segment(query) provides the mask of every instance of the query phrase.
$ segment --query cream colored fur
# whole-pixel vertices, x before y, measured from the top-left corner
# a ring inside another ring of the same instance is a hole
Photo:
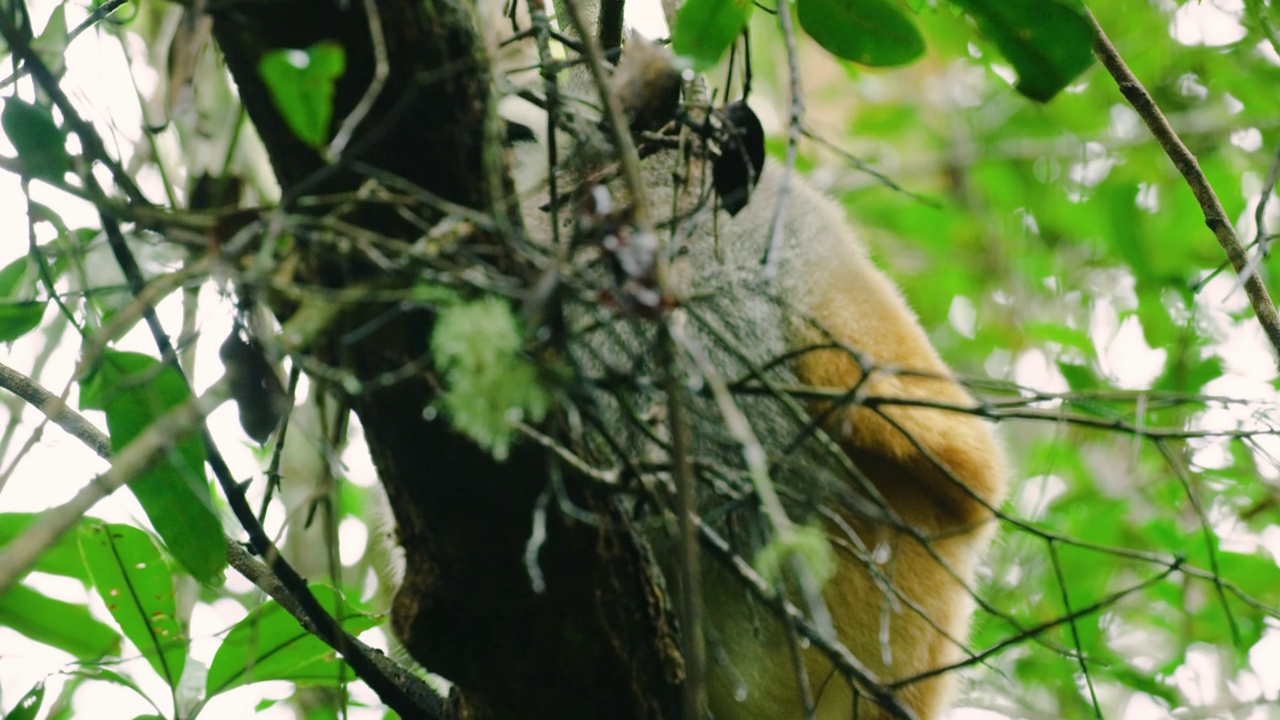
[[[762,268],[784,170],[770,160],[746,208],[736,217],[714,212],[698,190],[706,169],[669,151],[645,160],[646,193],[654,217],[682,219],[659,227],[671,259],[676,315],[727,382],[759,372],[778,388],[803,386],[843,392],[859,386],[858,398],[835,407],[756,392],[734,396],[770,456],[770,473],[793,520],[823,527],[838,551],[839,568],[822,593],[843,643],[887,685],[960,660],[969,629],[975,568],[994,530],[990,509],[1004,500],[1005,472],[1001,448],[988,424],[969,414],[901,405],[859,406],[860,398],[893,398],[971,407],[973,400],[953,379],[895,285],[873,263],[839,207],[799,176],[791,177],[774,278],[765,278]],[[656,323],[612,307],[598,288],[610,275],[588,260],[599,248],[588,248],[572,267],[595,267],[568,281],[578,292],[567,303],[573,334],[570,357],[587,377],[613,373],[638,380],[635,390],[594,392],[589,410],[602,418],[613,445],[594,435],[579,439],[578,451],[600,464],[664,462],[664,398],[653,386],[662,371],[655,345]],[[710,708],[716,720],[787,720],[804,716],[785,629],[769,608],[753,600],[739,579],[711,558],[704,558],[703,591],[711,650],[708,686]],[[743,473],[742,449],[705,392],[693,396],[694,453],[703,487],[699,510],[749,561],[769,537]],[[810,648],[803,654],[818,718],[875,720],[891,716],[864,697],[854,708],[853,691],[820,651]],[[898,688],[897,700],[922,720],[937,720],[955,697],[955,672]],[[527,230],[544,243],[550,236],[543,194],[523,202]],[[660,521],[650,537],[665,567],[673,565],[678,547]],[[571,235],[576,203],[567,202],[563,231]],[[867,379],[848,349],[876,368]],[[626,203],[626,191],[616,181],[609,186],[618,202]],[[818,417],[825,435],[808,427]]]
[[[736,397],[770,456],[772,481],[785,490],[790,517],[824,527],[837,549],[840,565],[823,593],[842,642],[887,684],[958,661],[968,633],[974,569],[993,532],[989,509],[1004,499],[1004,471],[1001,450],[988,425],[971,415],[921,407],[803,404],[756,393]],[[838,343],[878,367],[862,385],[861,397],[909,399],[971,407],[973,400],[952,378],[893,283],[877,268],[835,204],[798,177],[792,178],[775,278],[766,280],[761,267],[784,170],[770,161],[748,206],[735,218],[705,209],[664,233],[674,250],[673,280],[681,305],[676,310],[725,380],[736,381],[792,352],[798,356],[763,373],[776,386],[849,390],[863,378],[861,368],[844,349],[809,349]],[[703,579],[712,655],[708,690],[711,709],[718,720],[780,720],[804,717],[786,636],[771,610],[750,598],[739,578],[707,558]],[[653,322],[615,313],[601,323],[601,301],[589,294],[569,311],[579,333],[572,354],[588,375],[608,370],[646,382],[659,377]],[[729,477],[703,495],[700,508],[750,561],[768,535],[745,483]],[[666,426],[638,427],[637,420],[662,407],[661,395],[638,390],[621,401],[605,391],[594,397],[610,431],[633,460],[667,461],[649,433],[662,437]],[[864,698],[854,716],[851,690],[819,650],[809,649],[805,661],[820,718],[876,720],[891,716]],[[728,476],[742,472],[741,449],[705,393],[693,399],[695,457]],[[923,720],[939,718],[952,701],[956,678],[951,674],[901,687],[897,699]],[[672,154],[647,161],[648,197],[654,208],[691,205],[695,193],[672,190]],[[812,417],[826,417],[823,428],[846,458],[837,457],[820,436],[801,439]],[[668,567],[677,550],[674,540],[659,530],[652,539]],[[525,217],[531,228],[547,225],[535,210]],[[858,472],[875,488],[859,485]]]

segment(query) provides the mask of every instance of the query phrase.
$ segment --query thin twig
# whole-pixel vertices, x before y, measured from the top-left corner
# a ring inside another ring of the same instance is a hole
[[[358,126],[368,115],[383,90],[390,71],[388,56],[381,20],[376,0],[364,0],[363,5],[366,13],[375,63],[373,76],[358,103],[344,119],[327,149],[326,154],[330,161],[334,161],[341,157]]]
[[[1084,16],[1091,24],[1095,33],[1094,52],[1116,81],[1120,91],[1147,125],[1162,148],[1185,179],[1199,203],[1207,225],[1211,229],[1234,269],[1243,277],[1246,293],[1257,317],[1280,361],[1280,317],[1260,276],[1256,272],[1246,273],[1249,263],[1248,255],[1238,239],[1226,213],[1194,156],[1181,141],[1150,95],[1125,63],[1089,9],[1086,5],[1083,9]]]
[[[104,20],[130,0],[107,0],[92,11],[84,20],[67,34],[67,47],[81,34],[91,27]],[[24,77],[31,72],[29,66],[23,65],[9,76],[0,81],[0,89],[6,88]]]
[[[589,70],[604,107],[605,117],[632,204],[632,216],[636,225],[643,231],[651,231],[652,223],[637,151],[618,97],[609,89],[609,78],[605,75],[603,50],[597,37],[591,29],[577,0],[564,0],[572,23],[580,37]]]
[[[893,717],[903,720],[916,720],[915,714],[898,700],[897,696],[867,667],[843,645],[814,626],[799,609],[777,593],[730,545],[721,535],[699,518],[697,524],[703,547],[727,565],[752,594],[775,609],[781,616],[782,622],[790,622],[798,633],[826,655],[846,679],[860,692],[868,695]]]
[[[667,322],[660,334],[661,355],[663,359],[663,384],[667,399],[671,473],[676,486],[676,505],[680,538],[680,553],[679,557],[681,614],[684,627],[682,652],[685,661],[684,716],[691,719],[701,718],[705,700],[706,654],[703,618],[704,614],[701,577],[701,562],[695,521],[697,510],[697,486],[690,453],[692,439],[689,418],[689,391],[680,368],[680,347],[672,328],[675,322]]]
[[[1103,719],[1094,684],[1080,637],[1077,623],[1073,611],[1068,588],[1068,584],[1064,575],[1057,547],[1053,540],[1048,540],[1047,546],[1062,600],[1066,617],[1070,618],[1068,624],[1079,666],[1089,692],[1095,717],[1099,720]]]
[[[1264,6],[1262,0],[1244,0],[1248,12],[1252,17],[1275,52],[1280,55],[1280,38],[1270,16],[1268,7]]]
[[[748,418],[733,398],[732,394],[704,349],[677,322],[668,322],[666,327],[675,343],[695,364],[711,394],[726,428],[741,447],[744,461],[757,497],[773,532],[775,542],[781,543],[783,547],[791,547],[795,537],[795,526],[787,514],[769,473],[767,453],[757,437]],[[820,584],[799,552],[792,550],[786,557],[786,566],[793,574],[814,626],[834,641],[836,634],[834,622],[822,597]]]
[[[10,47],[13,58],[29,70],[36,82],[62,114],[65,121],[79,138],[86,155],[103,163],[109,170],[113,180],[131,201],[144,205],[149,203],[139,188],[119,162],[107,152],[101,137],[91,124],[83,119],[60,86],[56,77],[20,34],[12,22],[4,13],[0,13],[0,34]],[[105,197],[92,173],[86,169],[83,179],[97,198]]]
[[[804,108],[800,82],[800,70],[797,46],[790,12],[778,12],[778,21],[785,43],[789,73],[789,92],[790,96],[787,145],[783,176],[778,187],[777,204],[772,223],[765,256],[762,260],[764,278],[770,279],[776,274],[779,260],[778,251],[782,240],[784,220],[791,181],[795,171],[798,140],[801,133]]]

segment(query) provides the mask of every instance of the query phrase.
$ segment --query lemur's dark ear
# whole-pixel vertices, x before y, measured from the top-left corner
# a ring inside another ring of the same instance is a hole
[[[518,143],[531,143],[537,141],[537,137],[532,128],[527,125],[511,120],[504,120],[505,132],[505,141],[507,146],[513,146]]]
[[[671,52],[667,47],[655,44],[638,34],[633,33],[622,53],[610,82],[610,92],[616,96],[633,132],[656,131],[674,119],[679,105],[682,79]]]
[[[757,116],[744,101],[740,100],[727,105],[718,115],[724,124],[717,134],[720,150],[713,167],[713,182],[721,204],[731,215],[735,215],[746,206],[752,189],[758,184],[765,160],[764,134],[763,128]]]

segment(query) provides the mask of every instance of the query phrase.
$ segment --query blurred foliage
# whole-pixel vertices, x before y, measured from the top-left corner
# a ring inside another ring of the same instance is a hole
[[[801,41],[803,131],[796,167],[842,201],[881,263],[903,287],[938,348],[1000,419],[1016,483],[979,588],[977,623],[966,649],[970,685],[962,702],[1010,718],[1130,717],[1126,709],[1153,706],[1198,717],[1280,718],[1280,463],[1275,360],[1188,187],[1104,70],[1074,53],[1018,53],[1055,39],[1009,32],[1001,23],[1035,2],[862,2],[918,29],[924,55],[899,69],[870,70]],[[134,488],[166,548],[138,529],[118,533],[142,560],[114,563],[114,541],[81,554],[68,538],[50,548],[32,574],[0,598],[0,624],[62,653],[72,677],[58,694],[32,682],[4,699],[11,718],[32,717],[41,704],[62,708],[83,683],[114,685],[146,697],[134,676],[158,671],[174,695],[193,684],[209,696],[262,679],[344,685],[350,674],[275,605],[252,593],[207,586],[191,591],[204,609],[229,598],[249,615],[226,623],[210,668],[186,654],[187,622],[167,568],[183,565],[214,580],[223,558],[217,501],[209,498],[199,441],[181,441]],[[73,125],[27,77],[5,86],[3,173],[27,194],[28,221],[0,246],[0,340],[24,352],[21,369],[52,388],[69,380],[45,365],[51,355],[95,349],[105,359],[96,376],[85,377],[80,406],[102,408],[114,442],[124,445],[191,394],[165,360],[93,345],[105,325],[113,343],[135,323],[95,214],[73,216],[63,201],[88,195],[82,176],[103,167],[65,130]],[[1266,179],[1280,145],[1280,51],[1267,37],[1280,9],[1260,0],[1115,0],[1092,7],[1099,21],[1201,164],[1244,243],[1257,241],[1258,271],[1274,291],[1278,265],[1265,251],[1280,220],[1280,205]],[[143,132],[145,120],[86,113],[152,198],[188,210],[188,182],[204,174],[245,179],[244,205],[271,203],[277,191],[224,68],[211,50],[197,55],[193,98],[165,116],[165,48],[178,6],[144,0],[89,31],[102,46],[128,49],[145,116],[164,115],[169,129]],[[455,426],[501,457],[513,441],[513,419],[538,420],[551,402],[521,348],[525,339],[510,306],[488,299],[444,310],[432,340],[445,391],[441,405]],[[289,432],[315,445],[307,475],[272,452],[255,458],[273,481],[301,475],[340,484],[280,489],[299,498],[278,509],[256,482],[271,529],[302,528],[327,506],[331,528],[284,544],[292,560],[320,549],[312,568],[339,590],[321,592],[354,632],[372,627],[387,598],[369,592],[369,574],[386,571],[386,557],[338,563],[335,526],[355,521],[376,556],[385,534],[362,489],[341,481],[342,423],[328,418]],[[690,0],[685,11],[710,45],[677,36],[677,46],[704,67],[725,53],[737,27],[750,26],[756,106],[771,132],[770,153],[785,155],[788,68],[775,14]],[[263,61],[276,101],[305,145],[320,149],[332,135],[331,92],[344,61],[341,48],[324,45]],[[128,242],[161,301],[177,304],[195,257],[185,225],[162,237],[127,227]],[[72,603],[39,583],[50,578],[80,588],[159,587],[131,598],[162,625],[90,609],[87,592]],[[10,403],[0,446],[0,490],[11,473],[41,472],[21,463],[42,432]],[[0,544],[13,543],[37,516],[0,514]],[[812,0],[801,24],[828,24],[845,6]],[[101,89],[81,84],[73,95],[96,110],[111,106]],[[56,22],[76,26],[91,9],[69,3]],[[77,533],[106,542],[110,526],[82,524]],[[124,655],[147,658],[142,668],[110,669]],[[1078,2],[1048,2],[1053,11],[1075,13]],[[25,20],[24,5],[0,4]]]
[[[1039,106],[1020,97],[996,47],[943,7],[917,17],[930,51],[922,61],[894,73],[864,70],[804,51],[805,128],[823,142],[801,142],[799,166],[827,183],[862,228],[880,263],[897,279],[945,357],[963,373],[1001,381],[977,389],[1027,419],[1001,422],[1020,486],[1016,489],[990,561],[971,649],[980,658],[968,702],[1011,717],[1095,717],[1119,717],[1139,694],[1167,711],[1218,703],[1216,713],[1275,718],[1280,655],[1249,656],[1254,646],[1276,647],[1280,593],[1280,467],[1276,463],[1274,358],[1190,190],[1103,68],[1095,64],[1050,102]],[[1256,20],[1235,4],[1120,1],[1092,5],[1098,20],[1199,160],[1245,245],[1259,237],[1254,215],[1280,142],[1277,54]],[[757,88],[785,103],[785,63],[755,66]],[[886,174],[908,192],[898,192],[859,170],[827,143]],[[1280,221],[1274,189],[1265,187],[1264,244]],[[1188,679],[1209,667],[1222,684],[1209,695]],[[1177,41],[1199,32],[1240,38],[1212,45]],[[1125,425],[1123,433],[1074,425],[1072,417]],[[1257,265],[1269,287],[1280,265],[1265,255]],[[783,59],[782,46],[765,38],[760,54]],[[1226,435],[1183,438],[1204,430]]]

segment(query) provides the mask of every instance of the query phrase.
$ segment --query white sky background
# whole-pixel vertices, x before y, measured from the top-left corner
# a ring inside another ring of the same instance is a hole
[[[90,31],[73,43],[66,54],[68,71],[64,85],[80,109],[124,152],[139,140],[142,117],[129,69],[117,44]],[[0,512],[39,511],[69,499],[89,478],[105,469],[107,464],[56,427],[50,426],[0,494]],[[1211,311],[1226,336],[1230,373],[1211,390],[1229,396],[1276,399],[1271,352],[1255,323],[1233,324],[1226,312],[1244,305],[1243,293],[1225,276],[1212,283],[1201,296],[1221,306]],[[1164,351],[1147,347],[1136,324],[1120,322],[1118,308],[1099,306],[1092,317],[1091,337],[1111,339],[1099,344],[1101,363],[1120,387],[1140,388],[1152,380]],[[69,657],[0,627],[0,708],[8,708],[36,682],[49,677],[46,707],[61,686],[55,673],[66,668]],[[1178,682],[1193,697],[1208,697],[1228,680],[1237,683],[1236,692],[1275,700],[1280,692],[1280,630],[1273,629],[1253,651],[1255,673],[1251,679],[1221,679],[1211,647],[1194,655]],[[1208,0],[1184,4],[1169,29],[1174,38],[1185,44],[1221,45],[1237,41],[1245,34],[1238,20],[1243,8],[1239,0]],[[0,266],[27,253],[27,228],[21,187],[16,177],[0,173]],[[202,353],[194,380],[200,391],[221,375],[215,347],[230,330],[231,311],[208,286],[202,297]],[[124,718],[154,711],[130,693],[104,683],[88,683],[77,692],[76,706],[83,717]],[[197,608],[192,622],[193,656],[207,663],[219,641],[218,634],[244,615],[241,607],[230,600]],[[260,699],[286,697],[291,685],[266,682],[220,696],[204,711],[203,718],[250,717]],[[1006,372],[1023,385],[1053,390],[1062,380],[1045,356],[1032,352],[1018,357]],[[57,209],[71,228],[99,225],[92,206],[35,184],[32,197]],[[89,600],[103,621],[114,624],[99,600],[73,581],[42,577],[31,581],[44,593],[70,601]],[[627,6],[629,23],[650,38],[666,35],[656,0],[632,0]],[[47,384],[70,379],[79,347],[70,329],[42,376]],[[144,516],[128,492],[120,492],[98,504],[91,514],[114,521],[137,522]],[[0,351],[4,363],[26,372],[43,342],[39,331]],[[167,689],[142,660],[123,665],[167,714]],[[237,476],[245,477],[259,468],[248,439],[239,444],[225,441],[220,445]],[[1148,720],[1173,716],[1145,696],[1134,696],[1120,720]],[[241,438],[233,404],[226,404],[208,420],[216,437]],[[375,480],[366,455],[348,451],[346,475],[361,485]],[[116,346],[155,355],[154,343],[141,326]],[[953,720],[998,720],[1006,716],[993,711],[961,709],[952,712]],[[175,299],[159,308],[163,321],[173,334],[180,325],[180,310]],[[18,448],[37,423],[40,414],[28,407],[12,448]],[[53,0],[29,0],[37,28],[41,27],[57,2]],[[963,302],[953,308],[952,323],[962,335],[970,323]],[[164,197],[154,174],[137,178],[150,198]],[[85,17],[83,7],[67,6],[68,24],[72,27]],[[1280,532],[1266,538],[1271,553],[1280,558]],[[137,77],[143,94],[151,93],[158,78]],[[257,715],[266,718],[292,717],[291,712],[276,708]],[[1238,220],[1242,232],[1252,225],[1252,207]],[[231,571],[227,582],[246,589],[247,582]],[[0,136],[0,154],[13,157],[13,148]],[[353,711],[352,718],[380,717],[382,713]],[[105,426],[99,413],[87,413],[100,428]],[[30,83],[21,83],[24,97],[30,98]],[[108,119],[118,124],[108,133]]]

